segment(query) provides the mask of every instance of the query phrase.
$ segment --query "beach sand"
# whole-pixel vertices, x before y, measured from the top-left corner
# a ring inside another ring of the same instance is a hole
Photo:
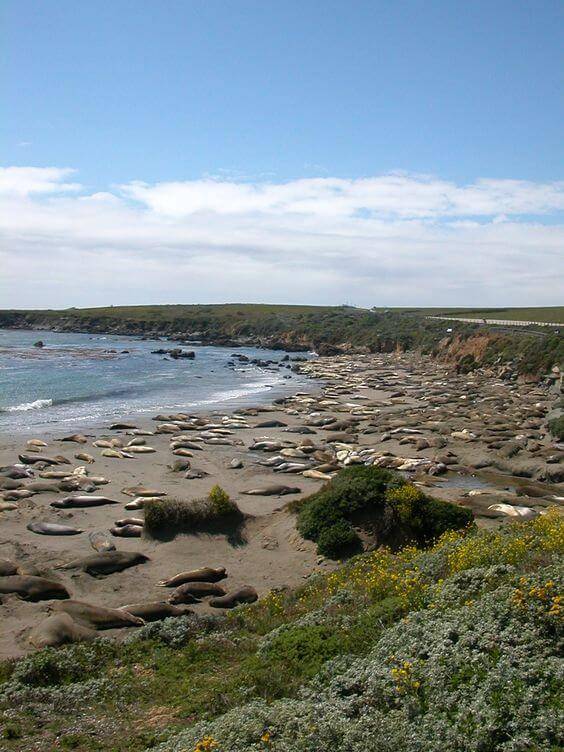
[[[110,481],[95,492],[120,501],[119,505],[56,511],[49,503],[70,493],[41,493],[17,502],[16,510],[0,512],[0,556],[21,565],[32,564],[42,573],[63,583],[77,600],[112,607],[164,599],[171,592],[157,586],[158,582],[179,572],[203,566],[225,566],[229,577],[221,583],[229,591],[244,585],[253,585],[261,597],[272,589],[299,586],[311,573],[336,566],[316,553],[315,544],[300,538],[287,503],[319,489],[324,481],[297,474],[278,473],[257,463],[274,455],[248,449],[255,439],[263,437],[295,446],[309,439],[322,450],[345,453],[347,444],[330,443],[330,432],[314,425],[314,434],[304,436],[277,428],[253,427],[265,420],[279,420],[291,428],[305,425],[318,415],[358,419],[347,456],[337,462],[342,466],[361,450],[428,461],[409,475],[439,497],[474,507],[480,526],[507,524],[507,517],[489,514],[486,506],[499,500],[530,506],[539,512],[552,504],[561,484],[524,478],[496,468],[471,472],[483,457],[497,455],[484,441],[484,415],[498,415],[497,424],[507,426],[503,446],[522,431],[523,422],[528,419],[533,436],[520,452],[520,459],[545,468],[548,454],[562,454],[542,429],[542,414],[549,409],[555,397],[537,385],[506,385],[489,376],[449,376],[445,365],[412,356],[377,355],[322,358],[302,366],[307,372],[324,380],[312,381],[309,394],[301,393],[282,404],[242,411],[251,427],[234,430],[227,438],[238,443],[232,446],[203,445],[202,451],[193,451],[191,466],[207,473],[204,478],[190,480],[168,468],[177,457],[170,452],[170,434],[143,437],[157,452],[128,459],[105,458],[91,442],[102,437],[117,437],[126,442],[133,438],[128,431],[81,427],[88,438],[88,444],[60,442],[64,431],[37,437],[48,441],[45,455],[61,454],[73,462],[56,468],[60,470],[83,465],[73,454],[86,451],[95,457],[95,463],[86,465],[89,475],[102,475]],[[189,499],[205,497],[215,483],[225,489],[247,517],[240,543],[230,543],[224,535],[182,535],[162,543],[148,538],[114,538],[117,550],[139,551],[150,557],[150,562],[100,578],[56,567],[92,553],[87,532],[109,529],[118,518],[142,515],[142,511],[128,512],[123,508],[131,499],[121,489],[139,484],[164,491],[170,497]],[[21,655],[30,650],[29,631],[49,614],[53,602],[28,603],[13,595],[3,595],[1,607],[0,659]],[[30,521],[58,522],[82,528],[86,532],[71,537],[40,536],[25,529]],[[0,438],[0,466],[14,464],[31,435]],[[300,496],[246,496],[241,491],[275,483],[300,487]],[[428,470],[448,450],[457,458],[447,475],[433,476]],[[160,422],[145,418],[133,421],[137,427],[154,431]],[[416,449],[413,440],[427,436],[435,445]],[[205,601],[192,607],[197,614],[213,611]],[[213,424],[230,417],[221,412],[206,415]],[[492,495],[466,496],[471,488],[484,489]],[[466,427],[476,439],[452,436]],[[230,469],[230,461],[242,459],[242,469]],[[541,447],[540,453],[531,449],[533,440]],[[536,416],[537,426],[524,413]],[[505,404],[500,424],[499,407]]]

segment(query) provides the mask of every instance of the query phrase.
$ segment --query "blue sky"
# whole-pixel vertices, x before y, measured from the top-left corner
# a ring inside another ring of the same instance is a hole
[[[385,304],[461,304],[562,302],[557,251],[562,237],[564,6],[563,2],[353,1],[149,0],[3,0],[1,5],[3,114],[0,135],[10,208],[3,230],[5,267],[16,278],[21,273],[14,240],[25,235],[47,238],[58,263],[123,263],[139,241],[115,236],[117,227],[149,222],[154,244],[138,259],[164,278],[180,266],[184,275],[182,288],[159,287],[156,297],[223,299],[288,299],[288,289],[255,291],[257,276],[270,275],[291,238],[302,238],[293,263],[304,262],[319,276],[320,263],[328,277],[317,286],[301,286],[292,302],[369,302],[386,297]],[[502,244],[498,266],[509,275],[503,286],[466,271],[467,285],[461,287],[462,266],[447,274],[455,259],[472,253],[489,255]],[[104,276],[86,290],[89,303],[146,302],[145,277],[127,295]],[[236,277],[238,288],[194,278],[194,267],[214,255],[249,272]],[[444,282],[434,295],[414,291],[413,282],[425,267],[445,272]],[[380,202],[388,183],[356,183],[359,179],[382,180],[399,170],[404,177],[396,205]],[[343,180],[332,189],[348,195],[347,211],[326,202],[327,185],[303,180]],[[44,305],[60,300],[64,273],[33,299]],[[431,181],[431,195],[447,195],[448,210],[434,199],[421,210],[421,183]],[[75,225],[84,221],[84,201],[94,196],[91,233]],[[522,296],[534,260],[542,262],[548,280],[534,277]],[[271,197],[265,202],[250,201],[244,185]],[[270,187],[281,184],[288,186],[283,203]],[[512,245],[522,265],[506,262]],[[397,269],[387,269],[389,253],[398,258]],[[74,294],[65,291],[62,302],[77,305]],[[487,199],[476,209],[476,190]],[[471,217],[478,228],[460,227]],[[9,284],[4,295],[15,305]],[[21,252],[34,253],[28,242]]]

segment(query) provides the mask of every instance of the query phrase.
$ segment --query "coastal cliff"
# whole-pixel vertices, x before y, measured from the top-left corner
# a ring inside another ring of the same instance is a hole
[[[131,306],[88,309],[0,311],[0,327],[111,334],[150,338],[164,338],[176,341],[234,347],[253,346],[296,352],[312,350],[321,355],[388,352],[413,350],[432,355],[459,371],[468,372],[479,367],[496,368],[500,374],[539,377],[564,364],[564,336],[557,331],[519,330],[434,319],[421,312],[381,312],[344,306],[333,307],[227,304],[223,305],[193,305]]]

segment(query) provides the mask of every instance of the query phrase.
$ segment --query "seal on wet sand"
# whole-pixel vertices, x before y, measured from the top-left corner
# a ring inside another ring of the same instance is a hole
[[[210,606],[217,608],[231,609],[240,604],[247,603],[252,603],[258,600],[258,595],[256,590],[250,586],[244,586],[237,590],[220,597],[212,598],[209,602]]]
[[[207,567],[203,567],[198,569],[182,572],[168,579],[160,581],[158,585],[162,587],[177,587],[185,583],[192,582],[207,582],[212,583],[217,582],[227,577],[226,570],[224,567],[215,568]]]

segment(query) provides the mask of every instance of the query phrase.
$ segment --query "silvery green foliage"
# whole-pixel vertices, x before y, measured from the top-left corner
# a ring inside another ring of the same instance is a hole
[[[125,638],[125,643],[132,643],[147,640],[153,640],[161,642],[172,647],[180,647],[184,645],[190,640],[207,632],[213,631],[221,622],[224,617],[212,615],[206,616],[184,615],[186,616],[171,617],[147,624]]]
[[[349,592],[345,590],[341,590],[325,601],[323,605],[318,609],[308,612],[303,616],[292,622],[283,624],[261,637],[258,645],[257,652],[260,655],[265,655],[274,642],[283,634],[294,630],[300,627],[320,626],[321,625],[339,627],[345,626],[352,618],[348,615],[344,615],[335,613],[340,607],[349,606],[354,602],[354,596]]]
[[[440,752],[444,750],[466,752],[544,752],[561,746],[564,723],[560,708],[562,665],[559,638],[554,623],[516,608],[513,598],[517,578],[508,583],[509,567],[471,570],[455,578],[436,594],[441,601],[439,606],[414,613],[383,632],[369,655],[360,657],[341,657],[327,663],[313,682],[295,699],[280,700],[270,705],[257,701],[231,711],[213,722],[201,723],[160,746],[158,752],[187,752],[206,734],[218,741],[217,752],[246,752],[266,749],[260,735],[269,731],[271,748],[277,752],[399,752]],[[551,579],[562,585],[562,567],[552,566],[536,578],[540,582]],[[406,679],[399,679],[393,668],[408,665]]]

